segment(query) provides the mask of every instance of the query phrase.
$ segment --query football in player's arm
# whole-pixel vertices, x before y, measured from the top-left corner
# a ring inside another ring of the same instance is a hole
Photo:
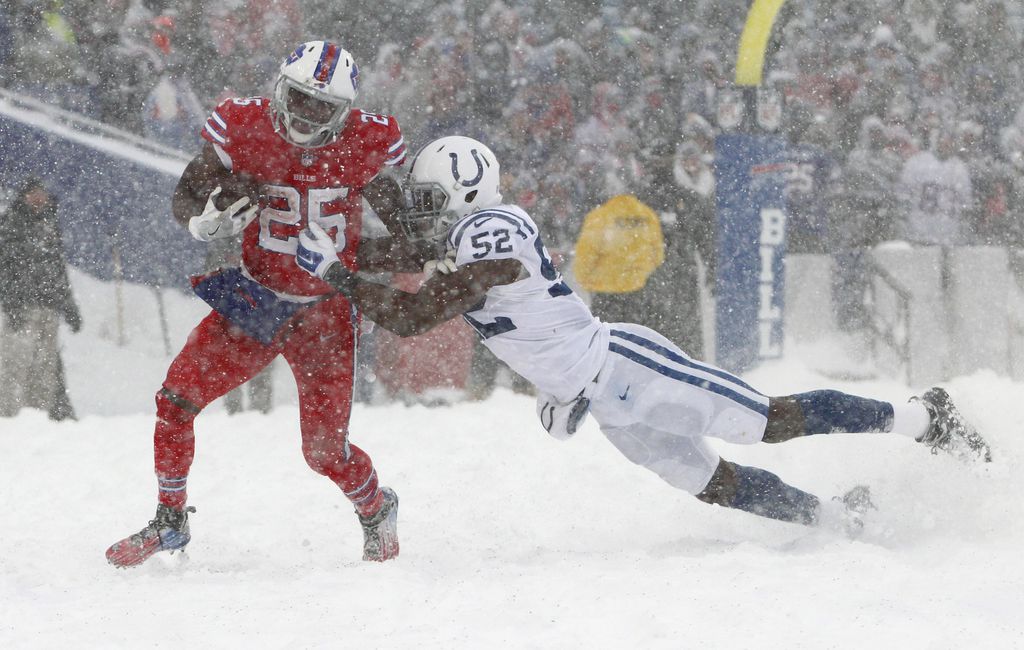
[[[172,201],[172,211],[175,219],[200,241],[236,236],[257,216],[261,199],[261,184],[250,174],[233,172],[225,166],[213,143],[205,142],[201,151],[186,167],[175,189]],[[392,236],[360,240],[358,252],[359,269],[369,272],[418,272],[434,253],[433,247],[424,242],[411,242],[404,237],[397,217],[403,202],[402,189],[393,175],[385,171],[375,177],[360,192]]]
[[[405,187],[413,204],[399,216],[407,234],[445,243],[446,255],[434,264],[438,272],[414,294],[364,280],[340,263],[325,232],[314,223],[300,235],[296,264],[328,282],[378,324],[404,337],[418,334],[460,314],[478,331],[486,347],[539,388],[537,411],[544,429],[559,439],[571,438],[589,411],[595,416],[604,434],[631,461],[653,470],[674,487],[690,492],[703,501],[785,521],[813,525],[825,522],[856,533],[870,504],[869,491],[859,485],[840,498],[825,501],[785,483],[771,472],[722,460],[705,439],[713,437],[735,443],[779,443],[801,436],[838,433],[889,432],[905,435],[935,449],[948,450],[970,460],[991,460],[988,445],[958,412],[943,389],[934,388],[906,403],[873,400],[828,389],[778,397],[766,396],[730,373],[692,358],[655,331],[630,323],[601,324],[564,282],[549,258],[535,223],[522,208],[501,202],[497,159],[484,144],[466,137],[452,136],[429,143],[416,155]]]

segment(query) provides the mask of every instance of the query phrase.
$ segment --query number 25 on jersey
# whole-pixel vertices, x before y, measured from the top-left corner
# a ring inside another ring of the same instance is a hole
[[[310,188],[305,197],[294,187],[279,185],[267,185],[265,189],[268,199],[267,205],[260,214],[259,227],[259,244],[262,248],[284,254],[295,255],[298,235],[305,226],[304,216],[310,222],[316,222],[335,238],[337,251],[345,248],[345,233],[346,219],[343,213],[324,214],[326,206],[347,196],[349,191],[348,187]]]

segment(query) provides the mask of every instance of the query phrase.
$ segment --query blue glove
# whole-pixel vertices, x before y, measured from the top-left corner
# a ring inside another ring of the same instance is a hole
[[[319,224],[311,222],[300,234],[296,254],[296,264],[312,275],[323,278],[331,266],[339,262],[334,242],[327,233]]]

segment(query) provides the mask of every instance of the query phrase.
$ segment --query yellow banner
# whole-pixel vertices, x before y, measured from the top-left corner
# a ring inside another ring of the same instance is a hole
[[[778,13],[785,0],[754,0],[749,12],[739,45],[736,69],[736,84],[742,86],[759,86],[762,82],[762,77],[765,55],[773,24]]]

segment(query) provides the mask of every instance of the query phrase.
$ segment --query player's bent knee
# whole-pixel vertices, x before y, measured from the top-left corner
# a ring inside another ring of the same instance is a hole
[[[720,459],[718,465],[707,485],[703,490],[695,495],[698,500],[710,504],[718,505],[730,508],[735,496],[737,486],[736,467],[733,463]]]
[[[308,466],[316,473],[334,479],[341,477],[344,472],[349,456],[346,452],[344,443],[335,445],[317,444],[303,445],[303,456]]]
[[[770,398],[768,418],[762,441],[768,443],[780,443],[804,435],[805,427],[805,416],[799,402],[791,396]]]
[[[163,421],[184,424],[191,422],[201,411],[202,407],[182,397],[171,389],[165,386],[157,392],[155,397],[157,412],[157,418]]]

